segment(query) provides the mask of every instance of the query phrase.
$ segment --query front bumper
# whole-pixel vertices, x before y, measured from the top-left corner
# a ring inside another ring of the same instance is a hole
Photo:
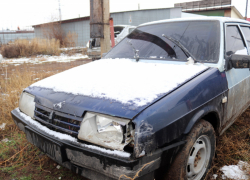
[[[148,155],[142,157],[138,159],[134,159],[130,157],[114,156],[116,155],[106,154],[105,151],[80,146],[78,142],[71,142],[67,140],[62,140],[51,135],[40,129],[36,126],[28,121],[20,114],[22,114],[17,108],[11,112],[13,119],[15,123],[21,130],[25,132],[28,141],[38,147],[52,159],[61,165],[73,171],[78,174],[90,179],[100,179],[104,180],[115,179],[127,179],[124,175],[133,178],[139,170],[140,171],[138,179],[154,179],[154,171],[160,167],[162,163],[161,158],[162,155],[166,156],[166,151],[181,146],[182,142],[177,143],[166,148],[157,150],[157,151]],[[148,163],[145,167],[144,165]]]

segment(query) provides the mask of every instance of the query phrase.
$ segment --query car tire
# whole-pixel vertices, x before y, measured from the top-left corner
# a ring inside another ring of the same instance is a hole
[[[202,120],[196,124],[186,138],[186,143],[180,151],[176,157],[164,179],[167,180],[200,180],[205,179],[207,173],[210,168],[215,154],[216,142],[216,136],[212,125],[208,121]]]

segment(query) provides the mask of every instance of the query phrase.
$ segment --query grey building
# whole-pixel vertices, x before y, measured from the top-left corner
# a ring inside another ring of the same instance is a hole
[[[12,42],[13,42],[18,39],[32,39],[36,36],[35,35],[33,30],[22,30],[24,31],[20,30],[15,31],[13,30],[6,30],[4,31],[0,31],[0,47],[2,44],[6,44]]]
[[[152,9],[144,10],[140,10],[121,12],[111,13],[111,15],[109,15],[113,18],[114,24],[115,25],[132,25],[137,26],[140,24],[152,21],[162,20],[165,19],[178,18],[182,17],[182,11],[181,7],[177,7],[175,8]],[[60,25],[65,35],[69,32],[77,34],[76,42],[76,46],[85,46],[88,41],[90,38],[90,17],[88,16],[89,17],[84,17],[66,20],[60,21]],[[44,38],[46,33],[48,33],[48,31],[52,28],[46,28],[46,25],[49,27],[49,23],[46,24],[33,25],[35,26],[33,26],[35,33],[35,37],[42,38]]]

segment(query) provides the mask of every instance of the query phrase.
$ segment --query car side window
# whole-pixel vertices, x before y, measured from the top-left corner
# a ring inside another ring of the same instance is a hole
[[[136,28],[129,28],[129,35],[134,29]]]
[[[241,26],[241,28],[242,30],[248,45],[249,48],[250,46],[250,27],[245,26]]]
[[[236,54],[247,55],[247,50],[245,45],[241,34],[238,27],[233,25],[231,26],[227,26],[226,29],[226,55],[229,56],[232,54]]]

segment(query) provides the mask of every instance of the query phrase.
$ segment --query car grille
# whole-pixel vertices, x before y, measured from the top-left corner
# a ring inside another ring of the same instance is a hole
[[[77,137],[79,129],[80,129],[80,124],[82,120],[82,118],[67,114],[58,112],[59,111],[54,111],[48,108],[36,104],[36,107],[34,113],[34,118],[39,122],[46,126],[50,129],[68,134],[72,136]]]

